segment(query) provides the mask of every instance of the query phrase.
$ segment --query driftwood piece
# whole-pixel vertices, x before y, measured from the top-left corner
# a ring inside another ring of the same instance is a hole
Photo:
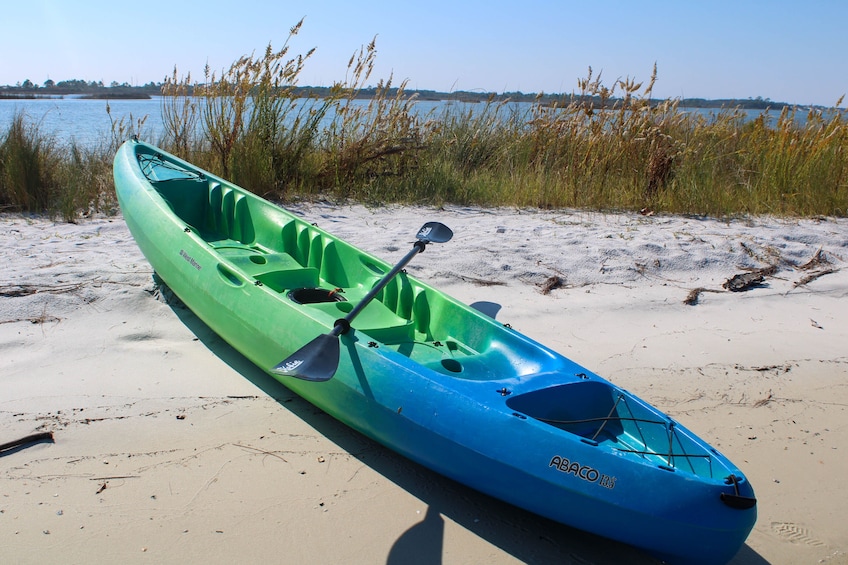
[[[761,285],[765,282],[765,277],[770,276],[777,272],[777,265],[770,266],[735,275],[723,283],[723,288],[735,292],[746,291]]]
[[[723,283],[723,288],[735,292],[745,291],[760,285],[764,282],[765,278],[763,275],[757,272],[749,272],[735,275]]]

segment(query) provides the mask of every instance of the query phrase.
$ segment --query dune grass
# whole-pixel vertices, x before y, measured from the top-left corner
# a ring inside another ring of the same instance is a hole
[[[14,207],[29,210],[40,210],[50,208],[57,190],[57,171],[60,159],[56,146],[55,139],[41,132],[37,123],[32,123],[24,113],[16,112],[7,130],[0,138],[0,208]]]
[[[174,71],[164,84],[161,110],[166,132],[158,145],[259,194],[280,201],[296,198],[326,198],[367,202],[568,208],[704,215],[723,217],[756,214],[799,217],[848,215],[848,131],[839,99],[832,109],[786,110],[776,119],[765,112],[752,121],[739,109],[725,108],[708,117],[681,109],[679,100],[653,100],[656,67],[647,84],[621,78],[608,86],[590,70],[578,83],[576,92],[553,104],[541,101],[521,106],[493,99],[479,104],[452,103],[442,112],[421,115],[403,82],[395,88],[392,79],[378,81],[366,103],[360,100],[373,69],[377,49],[373,40],[351,56],[346,77],[321,98],[296,98],[294,88],[312,53],[290,55],[288,42],[280,49],[243,57],[218,74],[207,69],[201,83]],[[120,142],[143,130],[143,121],[124,117],[112,121],[111,137],[94,150],[62,146],[26,116],[17,114],[6,132],[0,131],[0,208],[52,213],[71,219],[83,211],[115,209],[110,161]],[[302,22],[291,29],[290,38],[298,33]]]

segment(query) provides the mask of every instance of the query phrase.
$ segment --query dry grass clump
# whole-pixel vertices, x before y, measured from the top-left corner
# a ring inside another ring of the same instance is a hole
[[[38,125],[29,121],[23,113],[17,112],[13,117],[12,122],[5,134],[0,134],[0,209],[16,208],[31,212],[43,212],[50,208],[57,188],[56,172],[59,156],[54,138],[41,132]]]
[[[346,80],[334,84],[328,96],[300,98],[294,93],[300,73],[315,49],[303,55],[289,56],[289,41],[278,51],[269,44],[262,56],[243,56],[218,75],[207,67],[203,83],[193,83],[190,76],[179,78],[176,70],[163,87],[163,119],[167,130],[163,144],[166,148],[261,194],[283,197],[289,194],[325,192],[329,189],[341,196],[355,196],[375,177],[388,174],[402,177],[410,164],[405,155],[419,147],[417,120],[412,111],[414,99],[404,95],[405,83],[393,90],[392,78],[379,82],[367,105],[357,103],[371,75],[376,55],[375,40],[363,47],[350,58]],[[303,21],[290,29],[289,40],[299,32]]]
[[[753,213],[789,213],[803,215],[846,213],[846,190],[848,178],[848,161],[846,157],[848,135],[843,112],[836,110],[810,109],[800,126],[796,110],[784,109],[774,125],[768,124],[766,117],[762,116],[741,128],[740,136],[739,163],[740,170],[745,171],[743,185],[752,195]],[[835,107],[842,104],[841,97]]]
[[[319,176],[324,183],[335,187],[340,196],[350,196],[358,185],[369,190],[369,182],[376,178],[388,176],[402,178],[414,175],[415,154],[422,146],[420,121],[413,111],[415,96],[405,96],[406,81],[402,82],[393,94],[392,77],[378,82],[366,104],[357,103],[371,75],[376,55],[376,44],[373,40],[350,58],[345,81],[334,86],[335,98],[331,109],[332,117],[323,133],[320,148],[323,152]]]
[[[97,211],[113,211],[117,207],[112,178],[111,161],[120,139],[126,139],[136,131],[124,118],[112,123],[112,141],[95,148],[84,148],[73,142],[64,145],[58,143],[54,136],[45,133],[23,113],[16,113],[6,132],[0,132],[0,211],[10,210],[57,215],[68,221],[74,221],[79,215]],[[135,128],[144,123],[141,119]]]

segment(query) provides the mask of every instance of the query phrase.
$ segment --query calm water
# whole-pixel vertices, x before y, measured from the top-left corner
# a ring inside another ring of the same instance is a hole
[[[103,100],[94,100],[75,98],[57,99],[7,100],[0,99],[0,132],[5,132],[17,111],[25,114],[28,123],[37,124],[41,133],[55,136],[57,140],[65,142],[74,141],[85,147],[94,147],[111,139],[111,122],[106,110],[107,102]],[[159,97],[148,100],[108,100],[113,120],[119,120],[122,116],[128,121],[131,114],[134,119],[148,116],[142,132],[152,140],[156,140],[163,130]]]
[[[139,119],[145,119],[140,132],[142,138],[153,143],[160,141],[164,131],[161,113],[162,97],[154,97],[148,100],[109,100],[108,104],[111,111],[111,119],[106,110],[108,101],[85,99],[74,97],[68,97],[60,99],[28,99],[8,100],[0,99],[0,134],[6,131],[16,112],[25,114],[28,123],[38,125],[40,133],[54,135],[61,143],[74,141],[81,146],[94,147],[111,140],[112,120],[117,122],[124,118],[125,124],[137,124]],[[423,114],[447,106],[448,102],[417,102],[416,109]],[[355,101],[354,104],[368,105],[368,101]],[[331,120],[333,116],[327,116],[327,121]]]
[[[153,143],[160,141],[164,131],[161,115],[161,98],[157,97],[147,100],[109,100],[108,104],[111,109],[111,119],[106,110],[108,101],[68,97],[60,99],[0,100],[0,135],[4,134],[16,112],[23,112],[29,124],[37,124],[41,133],[55,136],[58,141],[69,143],[73,141],[82,146],[92,148],[110,141],[112,129],[111,120],[118,121],[123,118],[128,126],[131,116],[133,125],[141,118],[146,118],[141,130],[142,138]],[[451,107],[483,107],[483,103],[471,105],[459,102],[441,102],[421,101],[416,103],[416,111],[422,115],[441,112]],[[506,111],[522,113],[529,109],[532,103],[512,103],[507,106]],[[699,109],[693,111],[709,115],[717,110]],[[753,118],[759,116],[761,111],[747,111],[748,117]],[[366,100],[355,103],[367,104]]]

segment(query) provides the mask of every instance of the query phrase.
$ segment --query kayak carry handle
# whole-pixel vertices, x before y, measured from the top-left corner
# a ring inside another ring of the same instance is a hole
[[[739,479],[733,473],[725,479],[725,483],[734,485],[735,494],[721,493],[720,498],[725,504],[731,508],[741,510],[745,510],[753,508],[756,504],[756,498],[745,496],[739,494]]]

